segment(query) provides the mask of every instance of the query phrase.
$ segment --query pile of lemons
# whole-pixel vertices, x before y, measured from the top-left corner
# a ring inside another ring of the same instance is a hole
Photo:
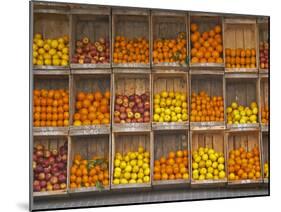
[[[67,35],[60,37],[56,39],[43,39],[43,38],[42,34],[38,33],[36,33],[33,40],[33,65],[39,65],[60,66],[67,66],[69,63],[69,38]]]

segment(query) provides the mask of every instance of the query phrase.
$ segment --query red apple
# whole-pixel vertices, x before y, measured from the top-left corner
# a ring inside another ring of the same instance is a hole
[[[123,111],[120,115],[120,119],[123,120],[125,120],[127,118],[127,114],[124,112]]]
[[[149,101],[145,101],[144,106],[145,109],[149,110],[150,108],[150,102]]]
[[[115,124],[116,123],[120,123],[120,119],[119,116],[115,116],[114,119]]]
[[[130,118],[126,118],[125,122],[126,120],[126,123],[131,123],[131,119]]]
[[[116,100],[116,104],[118,105],[122,105],[123,101],[122,99],[118,97]]]
[[[147,123],[148,122],[150,122],[150,120],[149,116],[145,116],[147,117],[144,117],[143,121]]]
[[[141,117],[137,119],[137,122],[140,123],[144,122],[143,118]]]
[[[122,113],[126,112],[126,108],[123,106],[121,106],[119,111]]]
[[[131,112],[132,112],[132,109],[130,108],[126,108],[126,113]]]

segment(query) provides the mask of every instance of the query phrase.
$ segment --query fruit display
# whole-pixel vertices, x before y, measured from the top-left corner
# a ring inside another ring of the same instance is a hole
[[[259,156],[260,152],[258,147],[254,147],[251,151],[247,151],[242,147],[240,147],[240,148],[232,150],[229,153],[228,166],[228,179],[231,181],[235,180],[258,179],[261,177],[260,157]]]
[[[116,152],[114,160],[113,183],[114,185],[123,184],[130,184],[149,183],[150,181],[150,154],[149,152],[145,152],[143,147],[139,145],[138,151],[134,152],[127,152],[126,154],[122,155],[121,153],[117,152]]]
[[[110,44],[108,40],[104,38],[100,38],[97,40],[93,42],[87,37],[83,37],[82,39],[76,41],[75,46],[75,52],[72,58],[71,63],[78,64],[106,64],[110,62]]]
[[[36,33],[33,40],[33,54],[32,52],[33,58],[33,65],[40,65],[61,66],[67,66],[69,63],[69,38],[67,35],[57,38],[50,39],[48,38],[43,38],[42,34],[38,33]]]
[[[136,63],[149,64],[149,41],[146,39],[141,37],[132,39],[127,38],[123,36],[116,36],[114,46],[113,61],[116,65],[117,64]]]
[[[154,64],[165,63],[170,63],[177,62],[181,64],[186,64],[187,50],[186,46],[187,42],[186,37],[186,33],[182,32],[180,32],[175,39],[158,39],[154,40],[153,45],[153,62]]]
[[[126,95],[119,95],[117,94],[115,99],[114,114],[114,122],[117,123],[146,123],[150,122],[150,100],[149,95],[148,93],[144,93],[139,95],[137,94],[133,94],[128,96]]]
[[[267,104],[266,106],[261,108],[261,122],[264,124],[268,124],[269,118],[269,110]]]
[[[188,119],[188,110],[187,97],[186,93],[182,92],[171,92],[163,91],[159,93],[155,93],[153,102],[154,104],[154,110],[153,121],[156,122],[180,122],[187,121]]]
[[[76,110],[76,111],[73,116],[74,123],[72,124],[75,126],[88,125],[92,125],[109,124],[110,122],[110,93],[111,92],[107,91],[103,94],[99,91],[93,92],[83,92],[81,91],[77,93],[75,106]]]
[[[67,186],[66,184],[67,180],[67,141],[58,149],[54,149],[50,150],[46,148],[42,145],[38,144],[34,147],[33,154],[33,163],[32,163],[34,179],[33,184],[33,191],[36,192],[50,191],[61,190],[65,190]]]
[[[33,93],[33,127],[60,127],[69,125],[69,95],[67,90],[60,89],[58,90],[35,89]]]
[[[188,151],[186,150],[179,150],[175,151],[170,151],[167,156],[167,157],[163,156],[158,159],[160,160],[155,160],[154,163],[154,173],[153,178],[155,181],[164,180],[171,180],[182,179],[187,180],[189,179],[188,164]]]
[[[242,105],[240,105],[236,102],[232,102],[230,106],[227,107],[227,124],[244,124],[257,123],[258,121],[258,106],[256,102],[252,102],[250,105],[250,107],[246,107]]]
[[[235,49],[227,48],[225,50],[226,59],[225,57],[226,68],[256,68],[256,49],[254,48],[249,48],[245,49],[239,48]]]
[[[192,154],[192,179],[195,180],[220,180],[225,179],[226,176],[224,163],[225,161],[224,154],[221,152],[216,152],[214,149],[206,147],[199,147],[198,150],[193,151]]]
[[[197,94],[194,92],[192,92],[191,103],[191,112],[190,121],[193,122],[199,122],[220,121],[224,121],[224,101],[222,96],[216,96],[210,97],[205,91],[201,91],[201,92]]]
[[[94,187],[98,188],[99,189],[105,189],[103,188],[109,186],[109,173],[108,160],[104,158],[100,157],[93,156],[92,159],[88,160],[83,158],[80,154],[75,154],[74,157],[73,163],[70,169],[70,188],[73,189],[85,187],[85,188]]]
[[[264,164],[264,178],[268,178],[269,176],[269,171],[268,162],[267,162],[265,163]]]
[[[216,25],[213,29],[212,27],[209,31],[202,32],[202,34],[198,31],[199,27],[196,23],[191,23],[191,33],[190,37],[192,46],[191,51],[191,63],[223,63],[223,55],[222,34],[222,30],[220,25]]]
[[[260,53],[259,51],[260,60],[260,68],[264,69],[268,69],[269,65],[269,46],[268,42],[260,42],[260,48],[259,46],[260,50],[259,49]]]

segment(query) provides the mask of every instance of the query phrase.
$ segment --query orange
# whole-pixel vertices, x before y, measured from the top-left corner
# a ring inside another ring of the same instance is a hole
[[[79,101],[83,101],[86,97],[85,93],[84,92],[80,92],[77,94],[77,98]]]
[[[216,25],[214,29],[215,33],[221,33],[221,26],[217,25]]]
[[[160,159],[160,163],[163,164],[167,163],[166,162],[166,161],[165,157],[161,157]]]
[[[169,180],[173,180],[177,178],[176,177],[174,174],[170,174],[168,177]]]
[[[193,22],[190,26],[191,32],[196,32],[198,29],[198,25],[194,23]]]
[[[174,153],[176,152],[170,151],[168,155],[168,157],[173,159],[174,157],[175,159],[176,154]]]
[[[109,100],[110,98],[110,91],[106,91],[104,94],[105,98]]]
[[[161,180],[168,180],[168,174],[167,173],[163,173],[161,176]]]

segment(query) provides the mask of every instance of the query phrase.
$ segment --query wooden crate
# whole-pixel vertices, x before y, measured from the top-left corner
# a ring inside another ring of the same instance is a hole
[[[160,71],[152,74],[152,92],[153,96],[156,94],[163,92],[161,91],[174,92],[181,92],[186,93],[187,98],[189,95],[189,91],[188,74],[186,73],[176,71],[172,72],[165,72],[165,69],[164,71]],[[152,119],[152,126],[153,130],[162,130],[183,129],[188,129],[189,122],[188,121],[178,122],[154,122]],[[154,114],[153,107],[152,108],[151,106],[152,114]],[[152,106],[155,104],[152,101]],[[188,101],[188,97],[187,100],[187,104],[189,104]],[[152,100],[153,101],[154,97]]]
[[[231,74],[227,74],[226,77],[226,83],[225,88],[226,86],[225,95],[225,108],[227,108],[234,101],[241,105],[246,106],[244,107],[250,106],[251,102],[256,102],[258,105],[259,103],[259,85],[257,75],[253,74],[246,75],[246,74],[241,75],[239,74],[236,76],[232,76]],[[232,129],[236,128],[240,129],[245,128],[259,128],[259,123],[250,123],[248,124],[227,124],[227,128]],[[258,107],[259,111],[260,109],[259,104]],[[256,120],[259,120],[259,116],[258,119]]]
[[[259,96],[260,100],[260,108],[261,108],[259,112],[260,112],[259,115],[262,131],[268,131],[268,123],[263,123],[262,120],[262,110],[266,109],[265,108],[265,107],[269,107],[269,80],[268,75],[262,76],[264,75],[260,75],[259,81],[260,81],[260,92]]]
[[[70,38],[70,22],[69,7],[68,7],[64,5],[49,5],[39,4],[36,6],[35,4],[34,8],[33,21],[34,19],[33,26],[33,36],[37,33],[41,33],[44,39],[53,39],[64,36],[65,35],[69,36],[69,40]],[[35,65],[34,68],[38,70],[47,69],[55,70],[68,69],[69,66],[64,67],[64,66]]]
[[[91,75],[87,74],[83,74],[81,75],[72,75],[71,82],[71,99],[70,112],[71,110],[70,117],[71,122],[70,130],[70,134],[73,135],[99,134],[110,133],[110,123],[108,124],[93,125],[81,126],[73,126],[74,120],[73,121],[73,116],[76,111],[75,105],[76,103],[76,99],[77,95],[80,91],[88,93],[91,92],[93,93],[99,91],[103,94],[107,91],[111,91],[112,90],[111,85],[111,75],[109,74],[97,74]],[[109,106],[110,110],[110,118],[111,116],[111,102]]]
[[[206,187],[219,186],[223,186],[226,184],[227,180],[227,171],[226,154],[227,156],[226,141],[224,135],[225,130],[215,130],[211,131],[207,130],[203,130],[201,131],[191,131],[190,134],[190,151],[192,156],[194,150],[195,151],[196,151],[201,147],[205,148],[206,147],[214,149],[215,151],[219,153],[223,153],[225,159],[224,164],[224,169],[226,174],[224,179],[212,179],[198,180],[194,180],[192,176],[192,164],[193,160],[192,158],[190,164],[191,182],[191,186],[194,187]]]
[[[127,132],[123,133],[112,133],[112,150],[111,165],[112,163],[111,170],[111,189],[144,189],[149,188],[151,187],[152,171],[151,167],[153,166],[152,160],[153,156],[153,142],[152,133],[150,132]],[[114,162],[116,153],[120,153],[122,156],[127,153],[129,152],[138,151],[138,146],[143,146],[144,150],[150,153],[150,182],[146,183],[124,184],[126,185],[119,184],[117,185],[113,184]]]
[[[184,12],[160,11],[162,10],[153,10],[151,13],[151,38],[152,46],[157,39],[161,39],[176,40],[180,33],[185,33],[185,37],[186,41],[188,41],[188,25],[187,14]],[[153,61],[153,57],[151,57],[151,63],[153,67],[165,67],[169,66],[174,67],[187,67],[188,59],[188,42],[186,42],[186,44],[184,47],[186,51],[186,59],[185,57],[184,63],[182,63],[178,61],[172,62],[154,63]],[[152,48],[152,52],[154,50],[153,46]]]
[[[266,178],[265,173],[266,175],[264,165],[266,162],[268,165],[268,173],[270,177],[270,160],[269,156],[270,144],[269,133],[267,132],[262,132],[262,141],[261,139],[262,145],[261,143],[262,149],[262,174],[264,183],[268,183],[269,181],[269,177],[267,177]]]
[[[240,48],[245,49],[249,48],[250,49],[254,48],[257,52],[258,48],[257,32],[257,28],[256,19],[254,18],[244,18],[240,17],[242,18],[225,18],[224,21],[224,49],[228,48],[235,49]],[[257,72],[258,70],[258,60],[257,53],[256,54],[256,64],[255,68],[228,68],[226,67],[225,71],[228,72]],[[226,61],[226,58],[223,59]]]
[[[154,156],[153,161],[158,160],[162,157],[163,157],[167,158],[169,153],[171,151],[175,152],[179,150],[186,150],[188,153],[188,160],[189,162],[190,158],[189,149],[189,138],[188,131],[186,130],[175,130],[173,131],[155,131],[153,134],[154,139],[153,137],[154,145],[153,143],[154,151]],[[190,181],[190,169],[189,165],[190,163],[188,162],[188,167],[187,166],[189,177],[189,179],[185,179],[165,180],[154,180],[154,172],[152,172],[152,184],[154,187],[161,188],[182,187],[186,187],[189,185]]]
[[[227,156],[227,163],[228,165],[229,156],[229,152],[232,150],[242,147],[246,150],[244,151],[250,151],[255,147],[259,148],[260,154],[259,153],[260,162],[261,164],[261,158],[260,137],[260,132],[257,130],[251,130],[249,131],[245,131],[227,132],[225,135],[227,143],[227,151],[228,149]],[[246,179],[232,180],[228,180],[228,185],[232,186],[238,185],[238,186],[250,184],[256,184],[262,182],[262,177],[261,175],[260,179]],[[227,169],[228,172],[227,175],[229,174],[229,170]]]
[[[224,100],[225,98],[225,79],[223,74],[224,73],[220,71],[216,72],[215,71],[211,72],[207,71],[202,74],[199,74],[203,72],[196,70],[190,75],[190,91],[191,93],[195,92],[197,94],[202,91],[205,91],[211,99],[214,96],[221,96]],[[190,120],[190,126],[191,130],[195,130],[199,129],[203,130],[210,129],[224,129],[225,127],[225,111],[224,113],[224,121],[218,121],[194,122]],[[191,114],[191,108],[190,106],[190,116]]]
[[[44,89],[48,90],[53,89],[63,89],[67,91],[69,91],[70,84],[68,75],[35,75],[33,79],[34,86],[34,89]],[[33,127],[33,135],[67,135],[68,133],[68,127]],[[71,98],[69,94],[69,103]]]
[[[33,136],[33,147],[36,147],[37,144],[43,145],[45,150],[47,150],[51,151],[55,149],[57,149],[59,153],[59,148],[65,144],[66,143],[69,147],[68,142],[68,137],[66,136],[60,136],[54,135],[56,136]],[[52,196],[63,196],[67,194],[67,187],[65,189],[50,191],[37,192],[33,192],[33,197]],[[67,164],[65,170],[59,170],[62,171],[66,171],[64,172],[68,173],[68,168]],[[31,187],[31,191],[33,191],[33,187]],[[67,174],[67,176],[68,178],[68,174]],[[34,184],[30,185],[33,186],[33,185]],[[68,153],[69,155],[69,150]],[[67,185],[67,181],[66,184]]]
[[[91,43],[95,43],[98,39],[103,38],[109,41],[109,45],[111,41],[111,17],[110,13],[111,11],[109,7],[94,6],[96,7],[84,8],[71,8],[71,38],[72,36],[71,45],[72,49],[71,50],[73,56],[76,48],[76,40],[80,40],[84,37],[88,37]],[[88,63],[83,64],[75,63],[71,63],[70,67],[75,69],[84,68],[110,68],[111,64],[111,57],[108,63],[100,63],[96,64]],[[111,53],[111,45],[109,49]]]
[[[111,166],[111,136],[110,134],[106,134],[100,135],[102,134],[98,135],[94,135],[72,136],[71,138],[69,155],[69,172],[71,169],[71,167],[74,162],[74,158],[76,154],[80,154],[83,159],[86,160],[93,160],[93,156],[94,157],[102,158],[108,160],[108,170],[110,174]],[[110,184],[107,185],[109,186],[105,186],[102,188],[97,188],[96,186],[92,187],[87,187],[75,188],[75,189],[70,187],[70,175],[72,174],[69,174],[68,181],[68,192],[71,193],[93,192],[97,192],[106,191],[110,189]],[[109,177],[108,182],[110,182],[110,178]]]
[[[259,68],[259,72],[262,73],[268,73],[268,68],[263,68],[261,67],[260,54],[260,43],[263,42],[268,42],[266,43],[270,44],[269,37],[269,18],[267,17],[261,17],[263,18],[258,18],[257,23],[258,23],[259,35],[259,50],[258,55],[259,63],[258,61]]]
[[[139,123],[115,123],[114,118],[115,106],[116,96],[120,95],[124,95],[129,96],[133,94],[135,94],[140,95],[145,93],[149,95],[150,95],[151,91],[151,74],[129,73],[131,74],[125,73],[116,74],[118,73],[114,74],[113,75],[113,85],[112,100],[113,98],[112,107],[112,129],[114,132],[131,131],[150,131],[151,127],[151,126],[150,122],[146,123],[145,122]],[[150,120],[152,116],[151,113],[151,106],[150,107]],[[151,96],[149,100],[150,104],[151,105]]]
[[[123,36],[132,39],[139,37],[142,37],[148,40],[150,46],[150,14],[149,10],[145,9],[129,9],[116,8],[112,9],[112,56],[114,52],[115,37],[118,36]],[[146,68],[150,67],[150,64],[138,63],[116,64],[113,61],[111,66],[116,67],[137,67]],[[150,55],[149,57],[149,62],[150,60]]]
[[[209,13],[191,12],[189,16],[189,37],[191,37],[192,31],[191,33],[190,25],[193,23],[197,24],[199,28],[198,29],[198,30],[202,36],[203,31],[204,32],[209,31],[217,25],[221,26],[221,30],[222,38],[224,37],[223,32],[224,34],[223,25],[223,17],[218,15]],[[214,68],[222,68],[224,67],[224,63],[209,63],[211,62],[203,63],[191,63],[192,56],[189,54],[189,66],[193,69],[197,69],[201,67],[208,67],[210,71]],[[193,47],[190,38],[189,41],[189,52],[190,52]],[[221,56],[223,59],[224,54],[223,52]],[[224,46],[224,43],[222,39],[222,46]]]

